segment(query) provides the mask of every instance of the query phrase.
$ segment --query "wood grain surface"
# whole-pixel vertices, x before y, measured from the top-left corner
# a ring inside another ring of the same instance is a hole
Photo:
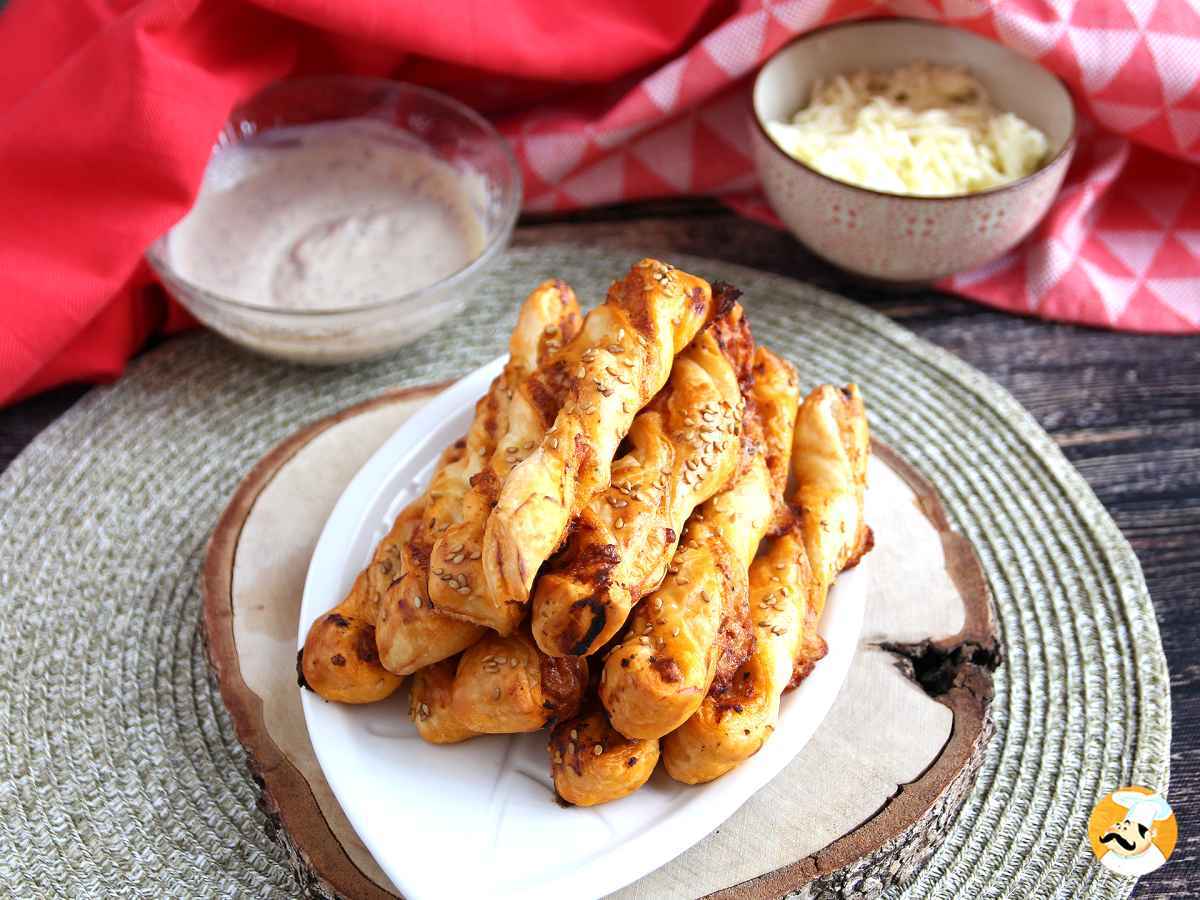
[[[1180,840],[1169,866],[1140,879],[1135,897],[1187,896],[1200,881],[1200,661],[1195,648],[1200,645],[1200,337],[1132,335],[1055,324],[995,311],[930,290],[895,294],[863,285],[816,260],[786,234],[734,216],[713,201],[689,200],[608,208],[567,217],[524,220],[514,239],[519,246],[570,240],[630,247],[639,256],[696,253],[805,280],[858,300],[955,353],[1008,388],[1047,429],[1092,486],[1137,552],[1153,597],[1172,677],[1173,724],[1171,801],[1180,822]],[[70,386],[0,411],[0,469],[86,390]]]

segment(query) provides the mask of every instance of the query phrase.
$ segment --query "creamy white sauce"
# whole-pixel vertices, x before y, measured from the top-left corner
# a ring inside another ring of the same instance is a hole
[[[414,140],[381,122],[349,119],[343,122],[271,130],[244,142],[217,150],[209,163],[195,206],[171,231],[168,242],[171,263],[181,275],[205,289],[231,299],[262,306],[312,310],[366,305],[394,298],[429,285],[463,268],[482,252],[485,232],[477,210],[482,201],[480,180],[437,159]]]

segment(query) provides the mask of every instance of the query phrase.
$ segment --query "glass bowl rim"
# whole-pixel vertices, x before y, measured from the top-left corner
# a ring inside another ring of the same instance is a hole
[[[382,78],[346,75],[306,76],[275,81],[236,105],[222,126],[222,134],[239,109],[279,90],[310,84],[326,84],[383,89],[392,94],[414,94],[435,102],[479,128],[486,142],[498,148],[512,180],[512,195],[494,233],[477,256],[461,268],[427,285],[371,303],[315,309],[289,309],[232,298],[202,287],[179,273],[169,261],[164,247],[174,225],[151,243],[143,254],[151,268],[169,287],[173,281],[216,306],[284,318],[298,317],[316,319],[363,312],[408,304],[430,294],[468,281],[489,265],[509,242],[521,209],[523,194],[523,179],[520,167],[508,140],[482,115],[449,95],[415,84]],[[343,121],[336,119],[320,119],[311,124],[323,121]],[[191,297],[180,297],[185,306]]]

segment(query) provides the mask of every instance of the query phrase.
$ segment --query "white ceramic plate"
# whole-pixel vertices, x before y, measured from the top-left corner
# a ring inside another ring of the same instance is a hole
[[[590,809],[561,807],[554,802],[546,748],[547,733],[482,737],[454,746],[435,746],[421,742],[407,716],[407,693],[403,690],[383,703],[356,707],[326,702],[308,690],[300,691],[309,734],[324,775],[352,825],[384,871],[406,897],[598,897],[622,887],[669,861],[715,829],[792,760],[819,727],[845,680],[861,633],[870,556],[858,567],[840,577],[832,592],[819,627],[830,652],[799,687],[784,698],[780,726],[759,753],[729,774],[708,785],[688,787],[675,783],[659,768],[645,787],[625,799]],[[300,615],[299,646],[313,620],[339,602],[400,510],[426,484],[440,451],[469,428],[474,405],[504,364],[503,357],[463,378],[414,415],[376,452],[346,488],[325,525],[309,566]]]

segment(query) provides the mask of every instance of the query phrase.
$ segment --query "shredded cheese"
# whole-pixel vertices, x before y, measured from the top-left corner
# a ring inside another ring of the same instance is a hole
[[[976,192],[1019,179],[1037,170],[1047,155],[1047,136],[1014,114],[996,110],[982,84],[965,69],[918,62],[886,72],[860,71],[816,83],[809,105],[795,114],[791,122],[768,122],[766,128],[773,140],[790,156],[837,180],[889,193],[930,196],[944,196]]]

